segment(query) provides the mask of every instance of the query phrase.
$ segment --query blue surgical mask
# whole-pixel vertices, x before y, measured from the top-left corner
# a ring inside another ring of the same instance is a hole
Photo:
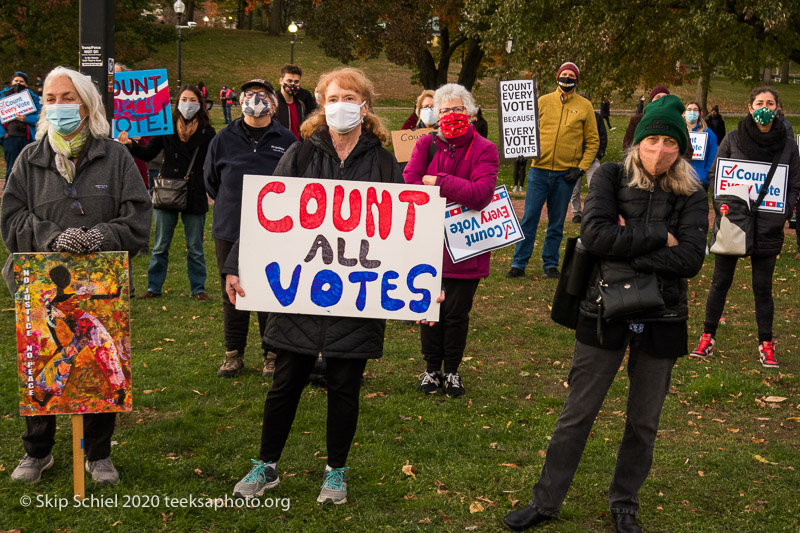
[[[685,114],[685,118],[687,122],[687,123],[694,124],[698,122],[699,118],[699,112],[695,111],[686,111]]]
[[[80,115],[80,106],[83,104],[49,104],[45,106],[46,114],[46,119],[53,127],[58,134],[62,136],[67,136],[75,132],[80,126],[82,122]]]

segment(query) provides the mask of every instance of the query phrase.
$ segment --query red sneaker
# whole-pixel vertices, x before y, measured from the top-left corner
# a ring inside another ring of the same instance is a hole
[[[691,357],[705,359],[713,354],[715,343],[714,337],[711,334],[705,333],[701,337],[698,346],[688,355]]]
[[[769,341],[765,341],[760,343],[758,347],[759,353],[759,359],[762,365],[762,366],[770,368],[778,368],[779,365],[775,357],[773,343]]]

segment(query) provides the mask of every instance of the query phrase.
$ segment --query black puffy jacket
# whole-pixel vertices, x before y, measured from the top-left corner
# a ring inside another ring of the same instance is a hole
[[[581,240],[590,252],[601,260],[627,261],[638,272],[657,274],[666,309],[655,316],[643,317],[635,321],[685,321],[688,317],[687,293],[688,280],[700,271],[705,257],[706,235],[708,228],[708,199],[701,188],[689,196],[681,196],[665,191],[656,185],[651,192],[627,186],[628,178],[621,163],[605,163],[594,174],[585,204],[581,235]],[[597,298],[598,294],[599,268],[595,268],[584,298],[580,302],[580,314],[596,319],[598,312]],[[679,244],[672,247],[666,246],[668,232],[675,236]],[[626,221],[624,226],[617,223],[620,215]]]
[[[264,333],[264,340],[273,348],[317,356],[359,359],[366,358],[381,358],[383,349],[385,320],[298,314],[270,313]],[[273,175],[356,181],[381,182],[379,151],[383,149],[378,138],[369,132],[363,133],[354,148],[344,162],[340,161],[326,127],[315,132],[309,140],[314,147],[310,160],[300,165],[305,167],[304,172],[299,172],[298,161],[302,143],[297,143],[291,146],[278,164]],[[228,257],[223,273],[235,275],[238,271],[238,241]],[[404,183],[396,160],[392,166],[391,183]]]

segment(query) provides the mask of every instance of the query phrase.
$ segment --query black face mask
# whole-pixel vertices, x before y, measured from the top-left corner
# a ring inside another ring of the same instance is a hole
[[[559,86],[566,92],[570,92],[575,88],[577,84],[577,80],[573,78],[565,77],[562,76],[558,78],[557,82]]]
[[[11,85],[11,91],[12,93],[16,93],[23,92],[27,87],[22,84],[18,84]]]

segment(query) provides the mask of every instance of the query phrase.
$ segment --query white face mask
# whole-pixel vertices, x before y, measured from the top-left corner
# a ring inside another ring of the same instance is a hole
[[[178,110],[185,120],[190,120],[196,115],[200,108],[200,104],[197,102],[186,101],[178,103]]]
[[[357,104],[346,102],[337,102],[325,106],[325,112],[327,125],[335,132],[341,134],[347,134],[356,128],[363,120],[361,116],[361,108],[367,103]]]
[[[425,125],[430,126],[436,123],[435,115],[432,108],[422,108],[420,115],[420,119]]]

